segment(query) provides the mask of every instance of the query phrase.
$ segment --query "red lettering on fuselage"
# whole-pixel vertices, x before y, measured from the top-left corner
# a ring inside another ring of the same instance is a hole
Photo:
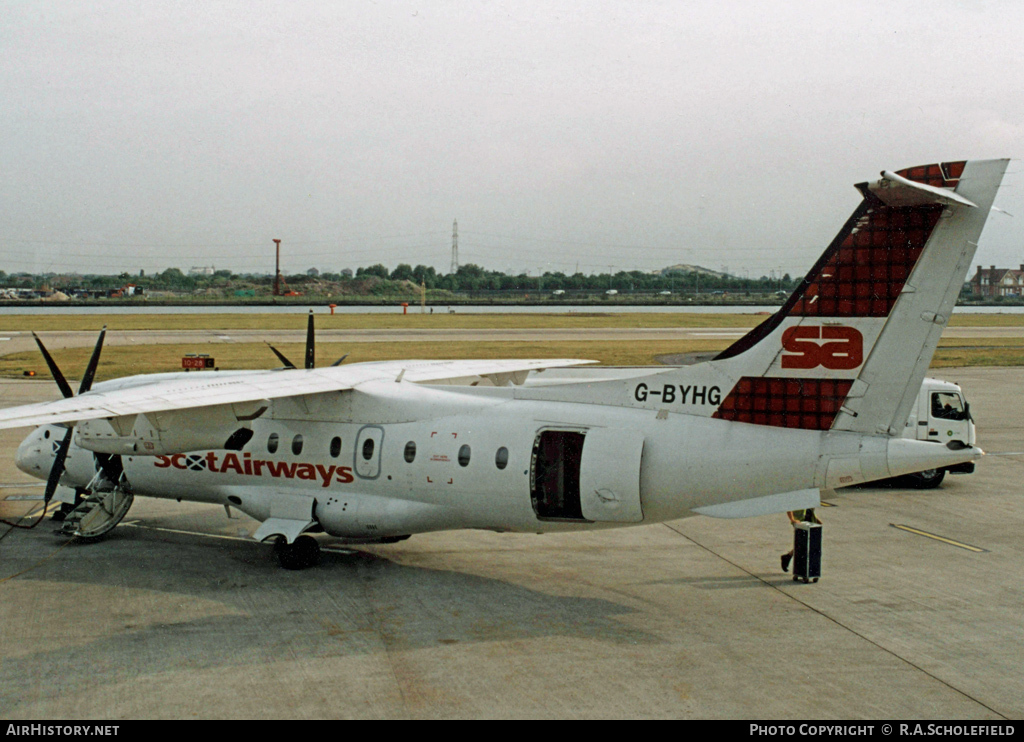
[[[289,479],[294,477],[295,473],[296,464],[286,462],[266,461],[266,466],[271,476],[277,478],[283,477]]]
[[[241,475],[262,477],[266,475],[274,478],[297,479],[308,481],[321,481],[322,487],[327,488],[334,482],[345,484],[355,481],[352,467],[343,466],[300,463],[253,459],[249,453],[245,453],[241,461],[236,453],[226,453],[218,466],[218,456],[212,452],[208,452],[204,455],[194,454],[177,454],[170,456],[161,455],[155,457],[154,467],[162,469],[173,468],[184,470],[205,471],[221,474],[232,473]]]
[[[244,474],[243,470],[239,462],[237,455],[233,453],[229,453],[225,455],[223,463],[220,469],[220,473],[225,473],[231,470],[238,474]]]
[[[811,369],[820,366],[830,370],[852,370],[863,364],[863,336],[856,328],[845,326],[810,326],[798,325],[787,328],[782,334],[782,347],[785,352],[782,356],[781,367],[787,369]],[[818,339],[831,341],[819,344]]]

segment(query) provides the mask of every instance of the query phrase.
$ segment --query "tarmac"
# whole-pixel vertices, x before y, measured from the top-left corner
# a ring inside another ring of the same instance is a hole
[[[124,522],[99,544],[67,543],[46,520],[37,529],[0,535],[0,719],[449,719],[453,718],[1024,719],[1024,581],[1024,456],[1002,455],[1024,450],[1024,368],[970,368],[934,372],[965,387],[987,456],[972,475],[948,476],[940,489],[927,491],[866,487],[825,494],[823,574],[818,584],[797,583],[780,570],[779,555],[791,545],[791,529],[784,515],[729,521],[701,517],[584,535],[514,535],[464,531],[419,535],[399,544],[361,547],[329,546],[319,567],[295,573],[280,569],[268,546],[246,540],[258,523],[211,506],[138,498]],[[13,453],[25,431],[0,431],[0,516],[11,519],[38,507],[42,486],[13,467]],[[52,383],[0,381],[0,404],[6,406],[56,396]]]

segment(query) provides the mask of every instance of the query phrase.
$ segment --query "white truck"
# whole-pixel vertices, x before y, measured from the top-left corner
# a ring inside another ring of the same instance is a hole
[[[976,433],[969,406],[960,387],[956,384],[931,378],[924,378],[917,403],[911,412],[904,431],[904,437],[937,442],[944,445],[957,440],[968,446],[974,445]],[[897,478],[893,482],[921,489],[937,488],[943,480],[947,471],[951,473],[972,473],[975,467],[973,461],[944,469],[933,469]]]

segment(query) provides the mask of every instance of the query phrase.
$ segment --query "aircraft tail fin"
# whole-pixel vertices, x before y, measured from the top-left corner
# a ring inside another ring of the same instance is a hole
[[[899,435],[961,289],[1009,160],[950,162],[883,173],[878,181],[856,185],[865,198],[780,311],[717,356],[711,364],[735,381],[713,417],[766,425],[821,430],[837,429],[873,434]]]

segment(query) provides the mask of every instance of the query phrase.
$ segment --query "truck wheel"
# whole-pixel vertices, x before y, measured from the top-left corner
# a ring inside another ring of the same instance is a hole
[[[945,469],[932,469],[908,475],[903,479],[911,486],[917,489],[933,489],[938,487],[944,479],[945,473]]]

